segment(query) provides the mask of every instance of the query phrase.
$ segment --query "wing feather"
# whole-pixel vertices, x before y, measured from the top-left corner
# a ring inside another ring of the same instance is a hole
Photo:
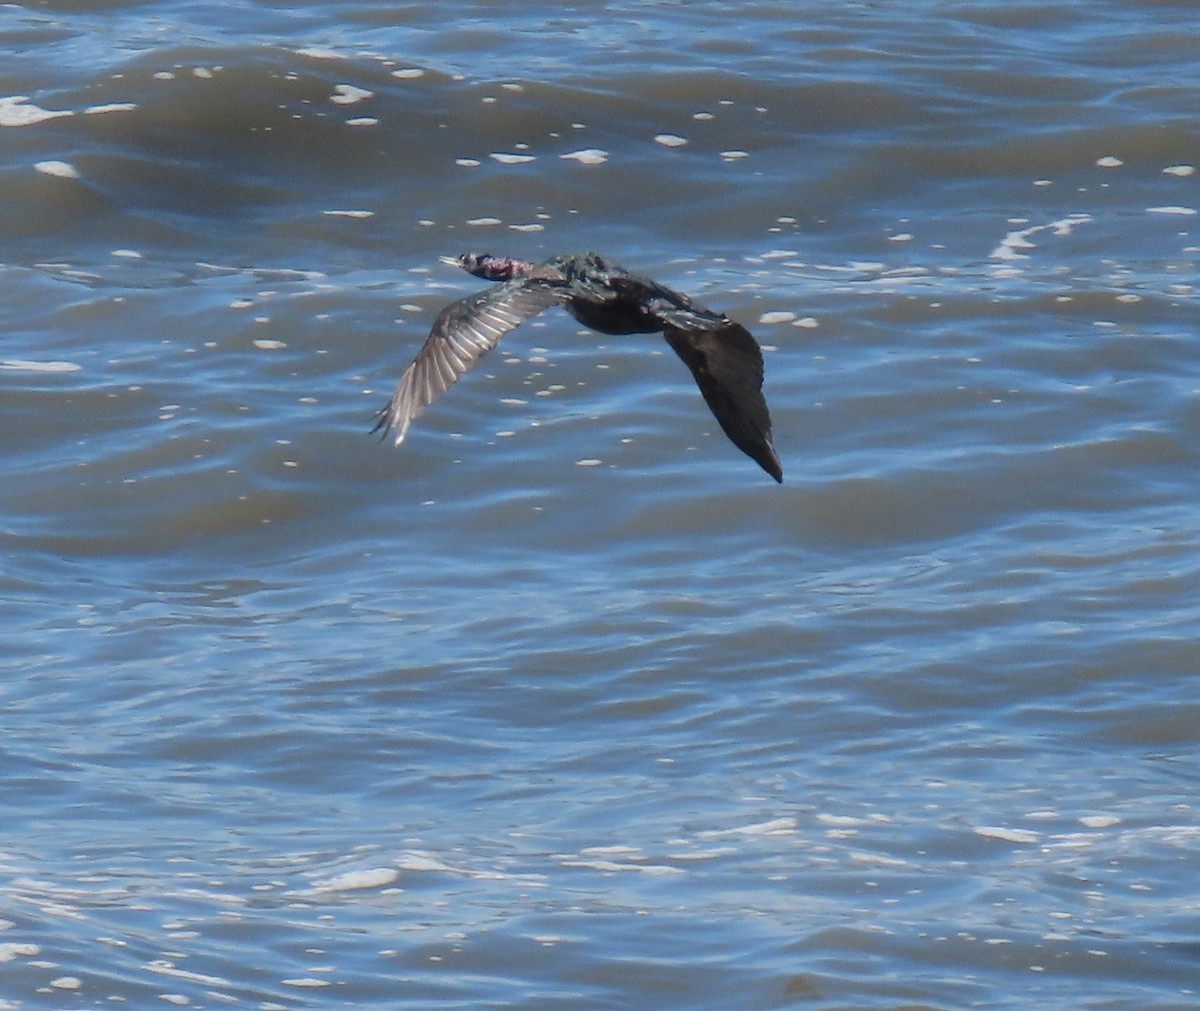
[[[564,300],[565,294],[561,285],[541,280],[517,279],[466,297],[449,305],[439,313],[423,346],[401,379],[392,397],[378,414],[372,432],[381,431],[384,438],[393,433],[396,446],[403,441],[411,423],[422,411],[443,394],[508,333],[527,319]]]
[[[782,482],[782,467],[772,443],[772,426],[768,408],[761,390],[763,379],[763,358],[758,344],[745,328],[730,320],[701,327],[698,319],[691,319],[686,327],[667,324],[664,330],[666,340],[691,371],[703,397],[724,432],[735,445],[754,460],[778,482]]]

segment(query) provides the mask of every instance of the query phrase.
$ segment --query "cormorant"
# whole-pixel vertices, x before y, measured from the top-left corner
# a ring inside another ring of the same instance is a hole
[[[393,396],[378,414],[372,432],[395,433],[395,445],[401,444],[412,421],[514,328],[553,305],[560,305],[585,326],[609,335],[662,332],[669,345],[689,368],[707,404],[729,439],[777,481],[782,483],[782,468],[773,446],[769,411],[761,390],[764,366],[760,347],[744,326],[697,304],[684,295],[593,253],[554,256],[540,264],[486,254],[466,254],[441,261],[463,268],[475,276],[502,283],[452,303],[439,313],[421,350],[403,376]]]

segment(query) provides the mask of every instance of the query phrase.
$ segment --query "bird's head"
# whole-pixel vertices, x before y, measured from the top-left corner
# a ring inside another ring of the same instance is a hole
[[[463,269],[475,276],[486,277],[496,259],[492,254],[466,253],[454,257],[446,256],[439,257],[440,262]]]

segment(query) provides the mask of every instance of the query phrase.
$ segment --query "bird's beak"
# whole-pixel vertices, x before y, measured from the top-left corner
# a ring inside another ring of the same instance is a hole
[[[452,266],[460,268],[462,267],[462,257],[438,256],[439,260],[443,263]]]

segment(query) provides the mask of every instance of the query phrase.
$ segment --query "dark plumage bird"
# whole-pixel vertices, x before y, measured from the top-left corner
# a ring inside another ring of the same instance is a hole
[[[632,272],[594,253],[555,256],[540,264],[485,254],[468,254],[443,260],[479,277],[503,283],[452,303],[437,316],[426,342],[402,378],[392,398],[379,413],[373,431],[394,432],[396,446],[402,442],[413,419],[463,375],[508,332],[551,306],[561,305],[581,323],[604,334],[661,333],[690,370],[703,397],[726,435],[778,482],[782,482],[782,467],[772,444],[771,419],[762,391],[763,363],[760,347],[743,326],[692,301],[688,296]]]

